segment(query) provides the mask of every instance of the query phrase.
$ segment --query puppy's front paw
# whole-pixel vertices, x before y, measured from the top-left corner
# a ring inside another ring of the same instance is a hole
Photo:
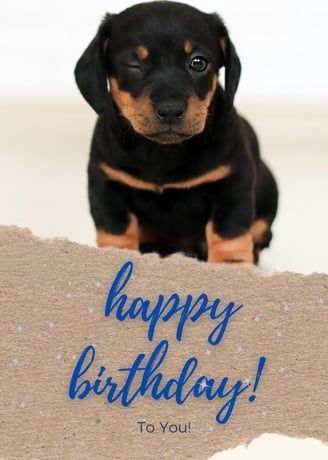
[[[125,232],[121,234],[113,234],[99,228],[97,230],[97,243],[98,247],[113,247],[121,249],[139,250],[139,230],[137,218],[132,214],[130,214],[130,222]]]
[[[213,263],[254,264],[253,245],[253,239],[251,233],[246,233],[238,237],[231,239],[224,239],[214,231],[214,227],[212,222],[209,222],[206,227],[206,236],[208,248],[208,255],[207,262]]]

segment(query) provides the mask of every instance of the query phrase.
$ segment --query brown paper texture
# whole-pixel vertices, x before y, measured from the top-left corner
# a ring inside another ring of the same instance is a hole
[[[163,260],[154,255],[141,256],[137,252],[92,248],[61,240],[40,240],[27,231],[11,227],[0,227],[1,364],[0,383],[1,428],[0,433],[0,458],[135,459],[172,458],[206,459],[216,452],[248,443],[263,433],[275,433],[298,438],[312,437],[328,443],[328,274],[317,274],[307,276],[289,273],[265,275],[254,267],[235,267],[203,263],[178,255]],[[115,289],[115,281],[121,269],[123,274]],[[88,385],[94,387],[87,395]]]

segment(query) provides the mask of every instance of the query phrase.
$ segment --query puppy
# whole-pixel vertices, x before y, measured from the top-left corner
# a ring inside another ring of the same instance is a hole
[[[211,262],[242,263],[256,263],[261,249],[268,246],[272,237],[271,226],[276,214],[278,193],[274,177],[260,158],[256,135],[248,122],[239,116],[233,107],[234,96],[237,89],[241,70],[240,61],[224,24],[217,14],[206,14],[184,4],[160,1],[136,5],[116,15],[107,14],[102,22],[96,35],[77,63],[75,73],[77,84],[84,98],[99,115],[92,141],[88,172],[90,209],[96,226],[98,246],[111,246],[144,252],[155,251],[164,256],[177,251]],[[219,70],[225,66],[224,89],[218,81]]]

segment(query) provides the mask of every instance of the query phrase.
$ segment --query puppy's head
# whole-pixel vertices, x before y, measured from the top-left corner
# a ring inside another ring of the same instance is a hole
[[[218,72],[221,67],[225,66],[225,95],[227,106],[232,107],[235,93],[238,85],[241,69],[239,60],[225,26],[218,16],[203,13],[187,5],[171,2],[153,2],[134,6],[116,15],[106,15],[95,37],[78,61],[75,71],[76,80],[82,94],[97,113],[101,114],[106,106],[108,98],[108,81],[115,106],[136,132],[145,137],[159,143],[168,144],[179,143],[202,132],[205,127],[208,114],[218,83]]]

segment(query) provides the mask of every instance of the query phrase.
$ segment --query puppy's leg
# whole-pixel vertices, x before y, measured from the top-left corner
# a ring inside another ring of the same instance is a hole
[[[261,250],[269,246],[272,236],[271,226],[270,219],[264,216],[265,217],[260,217],[255,220],[251,228],[251,232],[254,244],[254,262],[257,263],[259,259],[259,257]]]
[[[277,212],[278,202],[278,190],[276,182],[269,168],[261,161],[259,168],[259,171],[256,190],[256,217],[251,230],[254,242],[254,255],[255,261],[257,261],[261,250],[269,246],[272,236],[271,226]]]
[[[212,216],[205,228],[208,251],[207,261],[213,263],[239,263],[250,264],[254,263],[254,257],[253,253],[254,247],[253,238],[251,232],[251,226],[254,216],[254,199],[251,186],[241,182],[237,178],[220,185],[221,191],[217,194],[221,198],[213,204]]]
[[[119,234],[115,234],[101,228],[97,228],[97,245],[100,247],[104,247],[109,246],[124,249],[139,250],[139,230],[137,218],[132,214],[129,215],[130,220],[128,225],[126,229],[123,233]]]
[[[230,239],[221,237],[215,230],[214,222],[210,221],[206,227],[206,236],[208,248],[208,262],[213,263],[243,263],[250,264],[254,263],[253,250],[253,239],[251,233],[247,232],[242,235]]]
[[[124,249],[139,250],[139,230],[138,219],[130,210],[128,204],[128,195],[127,188],[121,184],[110,180],[92,160],[89,165],[88,173],[89,177],[89,200],[91,213],[96,227],[97,235],[97,246],[102,247],[109,246]]]

